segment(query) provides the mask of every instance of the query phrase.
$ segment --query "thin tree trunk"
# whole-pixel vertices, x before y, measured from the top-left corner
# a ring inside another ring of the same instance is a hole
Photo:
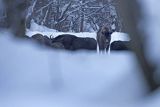
[[[84,12],[83,14],[84,11],[83,6],[82,6],[84,2],[85,4],[85,0],[82,0],[81,5],[80,20],[80,32],[83,32],[84,30]]]
[[[8,27],[9,27],[11,31],[15,36],[22,37],[25,35],[25,28],[26,30],[25,25],[25,12],[27,5],[27,1],[25,0],[19,0],[21,1],[17,0],[4,0],[5,5],[6,7],[6,11],[7,17]]]

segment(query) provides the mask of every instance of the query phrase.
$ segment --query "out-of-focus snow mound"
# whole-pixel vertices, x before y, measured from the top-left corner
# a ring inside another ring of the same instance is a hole
[[[142,98],[146,90],[145,86],[142,75],[141,77],[139,66],[137,66],[134,55],[130,52],[126,53],[119,53],[121,54],[114,53],[110,55],[99,55],[95,53],[82,52],[74,53],[60,51],[41,49],[37,48],[34,44],[26,42],[21,42],[17,41],[3,33],[4,36],[0,36],[0,47],[1,51],[0,60],[0,106],[4,106],[9,107],[13,106],[20,107],[29,107],[33,106],[44,107],[49,107],[53,106],[60,107],[98,107],[111,106],[118,107],[127,105],[128,107],[136,102],[138,103],[138,100]]]

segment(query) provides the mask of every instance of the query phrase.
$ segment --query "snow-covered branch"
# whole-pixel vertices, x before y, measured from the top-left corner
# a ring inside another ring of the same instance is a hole
[[[62,10],[61,15],[59,18],[59,21],[66,19],[67,18],[64,18],[65,15],[70,7],[72,3],[72,1],[68,4],[66,4]]]

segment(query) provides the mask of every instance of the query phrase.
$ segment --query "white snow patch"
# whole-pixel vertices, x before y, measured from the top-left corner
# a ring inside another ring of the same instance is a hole
[[[130,41],[130,38],[128,34],[127,33],[119,32],[115,32],[111,34],[111,39],[110,43],[114,42],[115,41]]]
[[[30,37],[35,34],[39,33],[43,35],[45,35],[49,37],[52,35],[53,37],[57,37],[59,35],[65,34],[69,34],[74,35],[78,37],[88,37],[96,39],[96,33],[84,32],[80,33],[66,32],[48,32],[47,30],[43,32],[37,31],[33,31],[27,30],[26,35]]]

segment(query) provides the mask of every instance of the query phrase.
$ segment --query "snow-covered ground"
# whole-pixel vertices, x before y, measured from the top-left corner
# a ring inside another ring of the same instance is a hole
[[[60,107],[102,107],[110,105],[115,107],[121,105],[123,106],[133,104],[142,98],[146,91],[145,84],[141,75],[140,70],[135,60],[135,56],[131,53],[124,53],[118,54],[114,53],[109,56],[107,55],[99,55],[95,53],[80,52],[74,53],[42,49],[37,48],[34,44],[26,42],[18,42],[12,38],[6,36],[9,34],[5,34],[5,36],[0,36],[0,49],[3,49],[0,56],[0,62],[1,66],[0,75],[0,106],[5,106],[10,107],[14,106],[19,107],[30,107],[34,106],[43,107],[49,107],[53,106]]]

